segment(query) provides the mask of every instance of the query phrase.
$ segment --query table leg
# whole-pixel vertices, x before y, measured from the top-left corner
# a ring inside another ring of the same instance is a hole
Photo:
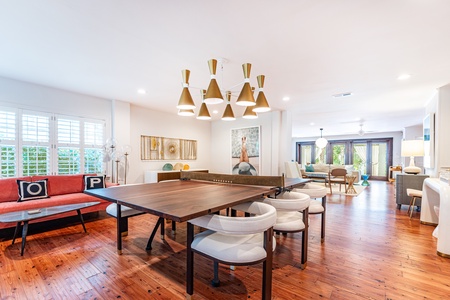
[[[301,268],[302,270],[306,268],[307,264],[307,260],[308,242],[308,231],[309,223],[308,225],[309,213],[309,209],[307,208],[303,211],[302,215],[304,224],[305,224],[305,228],[302,234],[302,239]]]
[[[120,223],[121,225],[121,217],[122,219],[121,212],[121,205],[117,203],[116,207],[117,209],[116,215],[117,217],[117,251],[120,256],[122,253],[122,241],[121,228]]]
[[[22,232],[22,241],[21,252],[21,256],[23,256],[24,248],[25,248],[27,232],[28,228],[28,221],[24,221]]]
[[[187,253],[186,258],[187,262],[186,273],[186,292],[188,296],[189,297],[193,295],[194,287],[194,254],[191,247],[191,243],[193,242],[194,236],[194,225],[188,222],[187,223]]]
[[[152,249],[151,245],[155,235],[157,231],[159,226],[164,226],[164,218],[160,217],[159,216],[157,223],[156,223],[154,228],[152,232],[150,237],[149,238],[146,248],[146,250],[150,250]],[[162,229],[162,234],[164,233]]]
[[[20,228],[21,222],[17,222],[15,230],[12,241],[12,246],[14,243]]]
[[[264,247],[266,251],[266,258],[263,264],[263,276],[262,298],[264,300],[271,300],[272,282],[272,267],[273,245],[273,226],[264,232]]]
[[[172,225],[172,230],[173,234],[176,234],[176,222],[175,221],[171,221]]]
[[[78,216],[80,217],[81,223],[83,227],[85,233],[87,233],[87,232],[84,222],[80,209],[78,209],[77,212]]]

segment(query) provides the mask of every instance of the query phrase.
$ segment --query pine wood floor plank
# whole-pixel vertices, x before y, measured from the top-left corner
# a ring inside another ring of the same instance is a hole
[[[436,255],[437,240],[431,236],[434,227],[420,224],[419,214],[415,212],[411,220],[406,213],[406,208],[396,209],[393,185],[382,182],[372,182],[370,186],[357,197],[333,195],[327,199],[327,231],[324,244],[320,243],[320,216],[311,215],[307,269],[299,269],[301,242],[301,234],[290,234],[277,239],[278,244],[274,254],[273,273],[273,299],[396,299],[450,299],[450,260]],[[124,255],[116,255],[116,220],[101,212],[99,218],[86,222],[88,234],[84,233],[80,224],[47,229],[47,231],[30,233],[24,255],[20,257],[20,237],[13,246],[10,239],[0,241],[0,298],[31,299],[59,299],[65,296],[69,299],[119,299],[185,299],[186,238],[186,223],[177,224],[177,234],[171,234],[170,223],[166,223],[166,237],[162,241],[157,233],[151,252],[144,249],[157,218],[151,215],[141,215],[129,219],[129,235],[124,238]],[[225,264],[220,266],[219,274],[222,285],[214,289],[210,284],[213,274],[212,261],[195,254],[194,299],[261,299],[261,265],[241,266],[232,272]]]

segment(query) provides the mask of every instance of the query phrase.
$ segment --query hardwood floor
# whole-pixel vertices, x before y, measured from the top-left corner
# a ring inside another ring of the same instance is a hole
[[[420,224],[419,213],[414,212],[412,220],[406,213],[407,207],[403,206],[401,211],[396,209],[393,184],[372,181],[370,186],[357,197],[338,195],[328,196],[326,238],[324,244],[320,244],[320,216],[311,216],[308,259],[308,267],[304,270],[300,269],[301,234],[290,234],[277,239],[277,248],[274,254],[273,299],[450,299],[450,260],[436,256],[436,239],[431,236],[434,227]],[[24,255],[20,257],[20,239],[12,246],[10,231],[0,231],[0,299],[185,299],[185,289],[186,225],[179,223],[175,237],[170,232],[170,224],[166,224],[168,235],[164,241],[157,237],[153,244],[153,250],[146,252],[145,248],[150,231],[157,219],[149,214],[129,218],[129,236],[125,238],[123,255],[117,255],[115,240],[115,220],[101,213],[100,218],[86,223],[88,234],[84,233],[80,224],[76,223],[68,227],[52,228],[29,235]],[[222,264],[220,268],[221,287],[212,288],[209,283],[212,278],[212,262],[195,254],[195,299],[261,299],[261,264],[248,267],[239,267],[233,272]]]

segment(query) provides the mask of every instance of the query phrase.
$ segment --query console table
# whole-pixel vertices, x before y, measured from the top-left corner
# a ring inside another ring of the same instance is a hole
[[[395,184],[396,182],[396,198],[397,208],[401,210],[401,205],[409,205],[411,198],[407,194],[407,188],[419,190],[422,190],[423,183],[425,179],[429,177],[429,175],[421,174],[414,175],[412,174],[397,174]],[[421,202],[419,199],[415,202],[417,206],[421,206]]]

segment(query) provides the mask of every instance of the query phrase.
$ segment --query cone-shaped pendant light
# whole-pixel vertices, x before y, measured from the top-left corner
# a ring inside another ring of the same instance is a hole
[[[226,121],[230,121],[235,120],[235,117],[230,103],[231,97],[231,92],[227,91],[226,95],[227,99],[227,105],[225,109],[224,113],[222,117],[222,120]]]
[[[265,75],[260,75],[256,77],[258,82],[259,92],[256,100],[256,104],[253,108],[253,112],[266,112],[271,110],[267,100],[263,91]]]
[[[183,116],[191,116],[195,115],[194,110],[190,109],[182,109],[178,110],[178,115]]]
[[[236,102],[237,105],[242,106],[253,106],[256,104],[255,101],[252,90],[250,86],[250,81],[249,76],[250,78],[251,65],[250,63],[246,63],[241,66],[243,66],[244,78],[244,85],[240,93]]]
[[[217,60],[213,59],[212,59],[208,61],[209,71],[210,69],[211,80],[205,95],[205,103],[208,104],[218,104],[223,102],[223,97],[220,90],[216,80],[216,76]]]
[[[210,120],[211,118],[210,114],[206,105],[204,101],[205,93],[206,95],[206,90],[200,90],[202,101],[202,102],[197,119],[204,120]]]
[[[257,119],[258,117],[257,113],[252,110],[252,106],[247,106],[244,112],[243,117],[243,118],[248,119]]]
[[[188,85],[189,80],[190,72],[189,70],[182,70],[183,84],[183,89],[177,107],[179,109],[185,109],[183,110],[190,109],[194,109],[195,105],[191,95],[188,88],[189,84]]]

